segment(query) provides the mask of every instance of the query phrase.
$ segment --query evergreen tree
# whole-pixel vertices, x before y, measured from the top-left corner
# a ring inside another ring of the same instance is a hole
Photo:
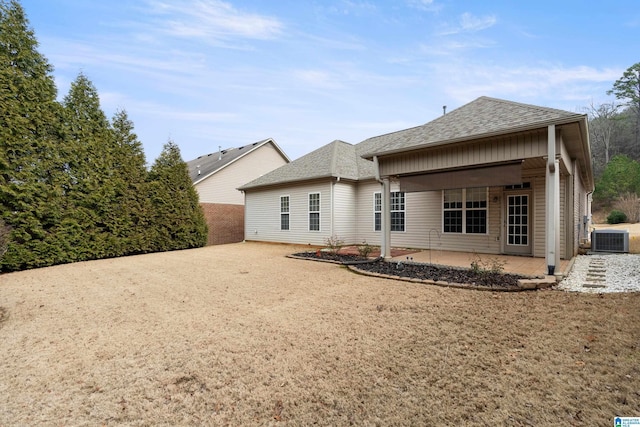
[[[594,200],[608,204],[625,194],[635,194],[640,195],[640,163],[625,155],[616,155],[611,160],[607,166],[602,176],[598,181],[594,192]]]
[[[147,173],[145,156],[141,144],[133,130],[133,123],[128,117],[126,111],[122,110],[117,112],[112,119],[111,125],[114,142],[114,154],[113,175],[117,204],[110,213],[108,220],[119,241],[122,254],[149,252],[149,241],[147,237],[150,227],[149,216],[152,212],[149,198],[147,196]]]
[[[64,257],[55,233],[55,229],[62,215],[62,199],[66,177],[62,160],[59,155],[60,108],[56,100],[56,90],[51,67],[45,57],[37,51],[38,43],[21,6],[17,1],[0,1],[0,216],[11,229],[7,250],[1,261],[0,268],[10,270],[48,265],[58,262]]]
[[[163,148],[161,153],[152,166],[149,175],[149,188],[153,211],[153,219],[152,234],[153,250],[161,251],[190,248],[204,246],[207,240],[207,227],[203,213],[199,203],[198,195],[189,177],[187,165],[182,159],[178,146],[170,140]]]
[[[71,184],[67,197],[66,231],[69,243],[70,259],[74,261],[101,258],[118,255],[118,243],[111,228],[117,225],[109,220],[112,210],[117,204],[113,165],[114,149],[114,142],[107,118],[101,109],[97,90],[88,78],[83,74],[79,74],[64,99],[65,135],[69,150],[65,152]]]

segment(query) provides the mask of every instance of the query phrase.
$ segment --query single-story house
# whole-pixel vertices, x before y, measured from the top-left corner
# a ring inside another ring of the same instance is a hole
[[[220,148],[217,152],[207,154],[186,162],[194,186],[199,196],[200,205],[202,206],[209,229],[208,240],[208,245],[241,242],[244,238],[244,195],[236,188],[245,183],[291,162],[289,158],[273,139],[269,138],[240,147],[224,149]]]
[[[511,254],[546,258],[549,274],[553,274],[561,259],[570,259],[577,254],[580,240],[588,238],[588,223],[590,216],[590,195],[594,187],[586,115],[486,97],[481,97],[424,125],[367,139],[356,145],[335,141],[240,187],[245,194],[245,240],[252,240],[321,245],[333,234],[350,244],[366,242],[382,246],[383,255],[389,257],[390,246],[496,254]]]

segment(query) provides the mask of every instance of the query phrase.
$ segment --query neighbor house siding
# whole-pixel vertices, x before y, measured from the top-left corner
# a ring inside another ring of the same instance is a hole
[[[322,245],[326,244],[326,240],[331,234],[331,184],[329,180],[325,180],[311,183],[269,188],[265,189],[248,190],[245,195],[245,240]],[[309,193],[320,193],[320,231],[309,231]],[[290,211],[290,230],[280,230],[280,198],[284,195],[289,195]]]
[[[199,199],[201,203],[221,203],[242,205],[244,202],[243,194],[237,188],[287,163],[286,160],[271,143],[267,143],[233,162],[202,181],[194,185],[199,195]]]
[[[380,164],[380,172],[382,176],[415,173],[459,167],[467,167],[491,163],[525,159],[545,156],[547,149],[547,128],[542,131],[530,132],[497,138],[481,140],[469,143],[451,144],[438,148],[401,154],[385,159]]]

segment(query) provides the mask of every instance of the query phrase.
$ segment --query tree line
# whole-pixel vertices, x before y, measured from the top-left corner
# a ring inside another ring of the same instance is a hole
[[[591,104],[587,109],[589,116],[589,128],[593,168],[596,181],[596,187],[593,197],[597,208],[618,211],[616,216],[626,221],[635,222],[640,221],[640,62],[628,68],[607,93],[615,96],[615,101],[607,102],[597,105]]]
[[[0,271],[11,271],[85,260],[202,246],[206,244],[207,227],[184,161],[176,144],[170,140],[148,170],[143,148],[134,131],[134,126],[124,110],[119,111],[109,120],[101,109],[97,90],[87,76],[79,74],[61,103],[57,99],[57,91],[52,74],[52,67],[38,49],[38,41],[18,0],[0,2]]]

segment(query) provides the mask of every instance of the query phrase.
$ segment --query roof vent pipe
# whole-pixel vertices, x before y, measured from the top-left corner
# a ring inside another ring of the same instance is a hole
[[[447,114],[446,113],[446,110],[447,106],[445,105],[441,108],[443,108],[443,115]]]
[[[222,153],[221,146],[219,146],[219,156],[218,160],[221,160],[222,156]]]

